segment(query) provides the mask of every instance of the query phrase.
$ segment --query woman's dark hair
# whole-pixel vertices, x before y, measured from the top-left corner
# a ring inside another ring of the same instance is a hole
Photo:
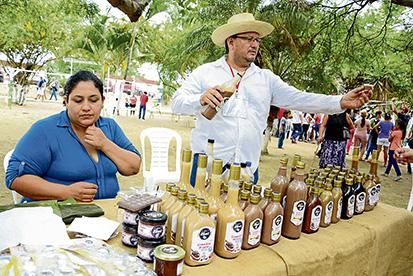
[[[401,119],[397,119],[396,122],[396,127],[397,125],[402,132],[402,139],[404,139],[406,134],[406,123]]]
[[[386,120],[390,120],[391,119],[391,115],[390,114],[386,112],[384,115],[384,119]]]
[[[76,73],[69,78],[64,88],[64,96],[68,97],[73,90],[79,82],[84,81],[91,81],[95,84],[94,85],[99,91],[102,97],[103,97],[103,84],[102,82],[96,75],[89,71],[83,71],[83,70]]]

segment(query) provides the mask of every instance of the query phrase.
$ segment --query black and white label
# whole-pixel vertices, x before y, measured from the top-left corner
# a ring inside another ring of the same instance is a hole
[[[347,205],[347,217],[352,217],[354,213],[355,201],[355,195],[351,195],[348,200]]]
[[[362,213],[364,211],[365,207],[366,193],[364,192],[362,192],[358,194],[356,198],[355,212],[358,214]]]
[[[143,237],[151,239],[158,239],[163,237],[165,232],[165,225],[159,225],[155,226],[147,225],[141,222],[138,226],[138,234]]]
[[[324,223],[325,225],[329,225],[331,222],[332,215],[333,211],[333,201],[329,201],[326,206],[326,208],[324,216]]]
[[[209,227],[203,227],[194,231],[193,231],[190,256],[190,259],[196,262],[202,263],[207,262],[211,259],[214,248],[215,234],[215,228]]]
[[[376,195],[374,199],[374,203],[376,204],[378,203],[380,199],[381,185],[382,184],[377,184],[376,187]]]
[[[279,215],[273,219],[271,233],[271,240],[275,241],[278,240],[281,234],[282,224],[283,220],[283,216],[281,215]]]
[[[258,218],[254,219],[256,220],[251,221],[249,227],[248,238],[247,242],[248,244],[253,246],[259,243],[261,238],[262,223],[262,219]]]
[[[321,219],[322,209],[321,205],[316,205],[318,206],[314,207],[311,213],[311,218],[310,229],[314,231],[318,230],[320,223]]]
[[[306,203],[304,200],[302,200],[294,202],[290,221],[295,225],[298,226],[302,224],[304,216],[304,214]]]
[[[369,188],[367,192],[368,193],[367,198],[368,202],[367,200],[367,205],[372,206],[375,204],[377,196],[377,190],[376,186],[372,186],[374,187]]]
[[[336,218],[339,219],[341,218],[342,206],[343,201],[343,197],[340,197],[339,201],[338,199],[337,210]]]
[[[238,220],[236,221],[227,223],[225,236],[224,247],[225,250],[232,253],[236,253],[240,252],[243,238],[244,221],[242,220]]]

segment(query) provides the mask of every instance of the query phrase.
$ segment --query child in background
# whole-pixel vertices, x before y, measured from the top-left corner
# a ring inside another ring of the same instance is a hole
[[[401,180],[401,172],[396,159],[395,158],[395,151],[402,149],[403,131],[404,127],[405,129],[404,122],[399,119],[396,121],[396,125],[393,131],[391,132],[389,140],[391,141],[389,152],[389,158],[386,170],[385,171],[384,176],[388,176],[392,166],[394,167],[397,176],[394,179],[394,181],[398,181]]]
[[[285,138],[287,125],[287,119],[289,115],[289,111],[285,111],[284,110],[283,115],[280,120],[279,134],[278,147],[280,149],[284,148],[283,147],[283,143]]]

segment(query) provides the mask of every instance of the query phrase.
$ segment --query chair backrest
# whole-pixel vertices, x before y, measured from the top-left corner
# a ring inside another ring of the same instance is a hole
[[[3,160],[4,173],[6,173],[9,162],[9,161],[14,150],[15,149],[12,149],[6,154]],[[14,205],[20,202],[18,194],[13,190],[11,190],[13,198]]]
[[[143,173],[144,177],[150,173],[168,173],[168,159],[170,143],[174,137],[176,141],[176,158],[175,171],[179,176],[181,171],[180,165],[181,155],[182,139],[180,135],[175,131],[167,128],[146,128],[141,132],[140,137],[142,148],[142,155]],[[145,162],[146,158],[145,149],[145,138],[148,138],[151,145],[151,162],[150,169],[151,170],[147,171]]]

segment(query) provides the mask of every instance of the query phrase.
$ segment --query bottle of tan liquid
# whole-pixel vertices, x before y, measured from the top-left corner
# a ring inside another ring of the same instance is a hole
[[[246,190],[241,190],[240,193],[239,205],[242,211],[243,210],[244,212],[245,208],[249,205],[250,192]]]
[[[187,195],[187,203],[181,210],[178,215],[177,224],[176,234],[175,245],[177,245],[183,247],[184,228],[186,220],[186,219],[190,213],[196,210],[196,195],[192,193]]]
[[[253,193],[258,194],[260,197],[261,200],[262,190],[262,186],[257,184],[258,185],[253,185]]]
[[[374,202],[374,206],[376,206],[380,199],[381,185],[381,181],[377,174],[378,161],[378,157],[377,150],[373,150],[371,163],[370,172],[369,174],[373,176],[373,181],[375,186],[375,190],[376,192],[373,200]]]
[[[332,188],[332,183],[333,179],[327,178],[325,184],[325,188],[321,194],[320,197],[322,208],[321,222],[320,225],[322,227],[328,227],[331,223],[331,222],[333,211],[334,204],[333,199]]]
[[[280,168],[279,168],[277,176],[274,177],[271,182],[271,188],[273,192],[276,192],[280,194],[281,198],[281,203],[283,207],[285,207],[286,195],[287,189],[289,184],[289,180],[287,176],[287,168],[288,158],[284,157],[280,159]]]
[[[310,195],[308,199],[307,198],[307,203],[305,209],[305,213],[303,225],[302,230],[305,233],[309,234],[317,232],[319,228],[321,220],[322,212],[322,208],[321,201],[319,197],[320,192],[318,187],[316,186],[310,188]]]
[[[284,210],[280,202],[281,197],[279,193],[272,192],[272,201],[269,203],[264,211],[263,228],[262,237],[261,242],[268,245],[272,245],[278,242],[281,236],[281,232],[284,213]]]
[[[196,175],[195,188],[194,186],[196,196],[198,197],[207,198],[207,194],[205,188],[206,174],[207,160],[207,156],[204,154],[199,154],[198,159],[198,165]]]
[[[182,155],[181,174],[180,179],[178,183],[178,187],[181,189],[184,189],[189,192],[193,189],[193,188],[190,183],[191,162],[192,155],[192,151],[189,149],[184,149]]]
[[[258,205],[260,199],[260,195],[252,193],[250,197],[250,204],[246,207],[244,211],[245,217],[245,222],[243,238],[242,249],[251,249],[260,246],[261,235],[263,222],[263,212]]]
[[[283,236],[293,239],[297,239],[300,237],[305,208],[306,204],[307,194],[307,188],[304,182],[304,162],[298,161],[294,179],[289,185],[287,191],[287,196],[282,233]]]
[[[331,219],[332,223],[336,223],[339,221],[340,221],[342,209],[342,201],[343,201],[341,185],[342,185],[342,180],[338,179],[335,179],[334,182],[334,188],[332,189],[333,201],[333,212],[332,217]]]
[[[240,169],[239,165],[232,164],[230,172],[230,180],[228,183],[228,198],[225,206],[218,211],[217,222],[217,230],[215,246],[215,253],[224,258],[235,258],[240,254],[243,237],[243,231],[245,219],[244,213],[239,206],[238,199]]]
[[[178,193],[178,199],[170,208],[167,212],[167,217],[168,215],[166,230],[167,228],[166,237],[166,243],[171,244],[175,244],[177,227],[178,217],[178,215],[181,210],[185,205],[185,202],[187,194],[186,190],[179,190]]]
[[[293,160],[291,168],[290,177],[290,181],[291,183],[294,179],[295,177],[295,172],[297,168],[296,167],[298,162],[300,162],[301,158],[302,157],[298,154],[294,154]]]
[[[161,199],[162,201],[157,205],[157,209],[159,212],[164,204],[165,206],[165,202],[172,196],[171,194],[172,188],[176,185],[173,183],[167,183],[165,188],[166,190],[162,196],[161,195]]]
[[[165,202],[165,203],[160,206],[160,211],[166,213],[174,203],[178,200],[177,197],[179,188],[177,186],[173,186],[171,189],[171,195]]]
[[[205,202],[201,202],[199,209],[199,213],[191,222],[188,226],[187,230],[187,234],[184,239],[184,248],[186,252],[185,258],[184,260],[187,265],[192,266],[196,266],[209,264],[212,260],[214,244],[215,240],[215,224],[212,218],[208,215],[209,205]]]
[[[358,215],[363,213],[365,208],[366,195],[366,191],[362,184],[363,177],[360,175],[361,176],[356,176],[356,180],[354,184],[353,183],[353,187],[355,195],[355,209],[354,211],[355,215]]]
[[[208,196],[207,201],[209,204],[209,213],[212,219],[216,222],[216,218],[217,216],[218,210],[224,206],[224,202],[222,200],[220,196],[220,192],[221,186],[223,182],[221,177],[222,173],[223,161],[217,159],[213,161],[212,166],[212,171],[210,179],[210,187],[211,185],[209,197]]]
[[[222,186],[222,190],[221,199],[224,203],[227,201],[228,193],[228,184],[226,183],[225,182]]]
[[[373,176],[372,175],[368,175],[367,177],[367,181],[365,182],[364,187],[366,192],[365,211],[370,211],[375,207],[376,193],[377,193],[376,186],[373,180]]]
[[[264,191],[264,197],[259,201],[258,205],[261,209],[263,212],[267,206],[271,201],[272,189],[270,188],[265,188]]]

